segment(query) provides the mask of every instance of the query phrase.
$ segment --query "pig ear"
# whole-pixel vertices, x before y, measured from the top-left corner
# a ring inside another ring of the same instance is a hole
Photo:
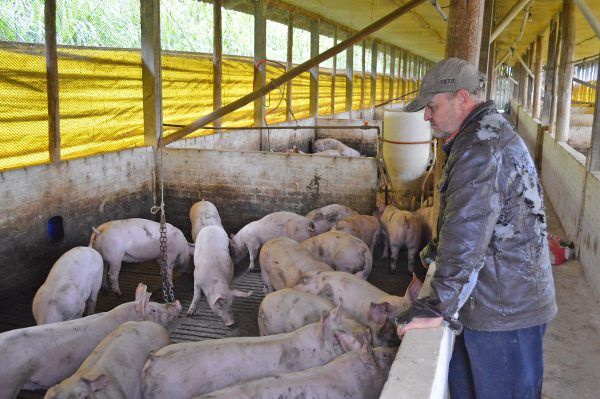
[[[361,350],[361,344],[352,334],[344,332],[335,332],[334,335],[338,340],[342,348],[346,352],[357,350]]]
[[[101,231],[96,228],[97,227],[92,226],[93,233],[97,234],[95,235],[100,235],[101,233]]]
[[[329,323],[330,315],[330,313],[323,311],[325,312],[322,312],[320,320],[318,325],[317,325],[315,333],[320,343],[324,342],[324,334],[326,330]]]
[[[388,315],[392,310],[391,305],[387,302],[383,302],[379,304],[371,303],[369,313],[371,318],[376,324],[380,326],[384,325]]]
[[[404,297],[408,302],[410,304],[418,297],[421,287],[422,289],[423,283],[416,276],[413,272],[413,277],[411,282],[407,288]]]
[[[230,294],[232,298],[235,297],[248,297],[252,295],[253,291],[249,291],[247,292],[235,289],[230,291]]]
[[[210,304],[210,306],[214,306],[218,300],[224,300],[225,298],[220,294],[217,295],[211,299]]]
[[[94,392],[101,390],[107,386],[110,380],[107,374],[102,373],[98,375],[86,377],[82,377],[82,381],[84,381],[90,388]]]
[[[136,289],[135,296],[135,300],[136,302],[140,301],[145,298],[145,294],[147,289],[147,287],[145,284],[141,283],[139,283]]]
[[[342,301],[340,298],[340,303],[337,307],[333,308],[330,312],[330,321],[336,325],[338,325],[341,323],[342,311]]]
[[[361,359],[367,366],[375,369],[379,369],[379,368],[375,359],[373,351],[370,345],[366,344],[364,344],[361,349]]]

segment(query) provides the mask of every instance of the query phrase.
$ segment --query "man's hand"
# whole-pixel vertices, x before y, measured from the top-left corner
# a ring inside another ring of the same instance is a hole
[[[408,324],[398,325],[397,330],[397,334],[401,339],[405,333],[410,330],[417,329],[432,328],[441,326],[443,319],[442,317],[426,318],[418,318],[414,317]]]

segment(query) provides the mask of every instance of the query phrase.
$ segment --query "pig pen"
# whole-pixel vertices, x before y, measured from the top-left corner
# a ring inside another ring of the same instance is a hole
[[[313,129],[301,128],[292,131],[254,131],[219,134],[182,141],[163,151],[163,178],[167,221],[182,229],[191,242],[189,210],[193,203],[203,198],[212,202],[218,207],[227,233],[237,232],[242,226],[271,212],[286,210],[304,214],[313,209],[331,203],[345,204],[364,214],[371,214],[374,209],[377,186],[377,162],[371,157],[351,158],[271,152],[295,146],[308,151],[309,143],[317,137],[325,137],[327,130],[318,133]],[[91,228],[110,220],[137,217],[153,219],[150,209],[153,203],[153,172],[157,154],[150,148],[144,147],[0,173],[2,205],[7,214],[0,222],[0,231],[5,237],[0,248],[7,265],[0,272],[0,332],[35,325],[31,312],[31,301],[37,289],[58,257],[74,246],[88,244]],[[193,295],[193,276],[189,274],[175,274],[175,295],[182,303],[184,312],[169,328],[173,342],[193,341],[233,336],[258,336],[257,319],[258,307],[263,297],[261,273],[248,273],[246,260],[236,266],[233,285],[237,289],[254,291],[252,296],[238,299],[234,304],[235,327],[227,329],[202,298],[195,316],[184,317]],[[96,312],[106,311],[133,299],[137,283],[144,282],[154,294],[152,300],[162,302],[160,271],[157,262],[124,265],[120,278],[123,295],[121,299],[110,293],[100,292]],[[392,294],[402,295],[410,280],[402,263],[394,278],[390,278],[388,264],[379,261],[377,254],[369,281]],[[49,237],[49,220],[59,217],[62,237]],[[43,392],[21,391],[20,398],[42,398]],[[375,131],[370,131],[371,141],[375,143]]]

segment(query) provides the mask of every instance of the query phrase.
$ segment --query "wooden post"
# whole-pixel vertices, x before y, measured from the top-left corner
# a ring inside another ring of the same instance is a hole
[[[389,99],[391,99],[395,98],[394,95],[394,90],[395,68],[395,48],[391,46],[390,51],[391,56],[390,65],[390,78],[389,95]]]
[[[535,49],[535,75],[534,84],[532,114],[533,118],[540,119],[541,113],[541,98],[542,76],[542,65],[543,43],[543,35],[539,34],[537,37]]]
[[[377,58],[378,44],[376,39],[373,38],[371,48],[371,70],[370,74],[371,82],[371,86],[370,107],[374,113],[376,102],[376,94],[377,72]]]
[[[550,132],[556,132],[556,124],[558,104],[559,88],[559,75],[560,59],[562,52],[562,31],[563,19],[559,12],[557,29],[556,50],[554,60],[555,60],[553,74],[553,85],[554,89],[552,95],[550,111],[549,124],[548,122]]]
[[[331,101],[332,117],[335,117],[335,99],[336,85],[337,63],[337,55],[333,57],[332,79],[331,86]],[[338,28],[336,24],[334,27],[334,35],[333,42],[334,46],[337,45],[338,33]]]
[[[490,37],[492,32],[495,12],[494,7],[494,0],[485,0],[484,7],[484,13],[482,23],[482,30],[481,45],[479,61],[479,71],[489,77],[490,69],[489,63],[491,52],[491,46]],[[486,97],[489,90],[489,84],[486,88]]]
[[[454,57],[463,59],[471,63],[478,69],[481,44],[481,39],[483,18],[484,0],[451,0],[447,32],[447,40],[445,50],[445,58]],[[445,156],[442,146],[442,140],[438,140],[437,149],[437,156],[434,171],[434,187],[437,187],[441,178]],[[434,202],[433,206],[434,214],[434,220],[438,219],[439,214],[440,198],[438,190],[434,188]],[[437,227],[433,233],[434,238],[438,236]]]
[[[555,58],[556,48],[556,44],[557,22],[555,18],[552,18],[550,25],[550,32],[548,38],[547,63],[545,68],[544,89],[544,95],[541,116],[541,122],[543,126],[548,126],[550,115],[551,100],[555,90],[553,79],[554,75],[554,65],[556,62]]]
[[[528,78],[528,84],[527,103],[527,107],[531,114],[533,114],[533,105],[532,107],[533,102],[534,80],[535,76],[534,73],[532,77],[531,74]],[[530,43],[529,54],[528,65],[530,70],[534,72],[535,56],[535,42]]]
[[[408,92],[408,87],[409,89],[408,80],[408,53],[405,51],[403,51],[402,58],[402,75],[401,75],[403,80],[402,85],[402,94],[404,97]],[[405,97],[403,102],[406,102],[407,98]]]
[[[222,0],[214,0],[213,7],[214,32],[213,35],[214,39],[213,50],[213,112],[222,107]],[[214,126],[220,129],[222,120],[220,118],[214,121]]]
[[[144,139],[145,145],[152,146],[157,146],[162,139],[162,88],[161,65],[160,16],[159,0],[141,0],[140,6],[141,26],[142,77],[143,91],[144,127]]]
[[[61,160],[60,151],[61,138],[60,135],[60,119],[59,108],[58,77],[57,54],[56,23],[56,0],[46,0],[44,9],[45,27],[46,59],[47,94],[48,108],[48,122],[49,144],[49,156],[50,162],[57,162]]]
[[[560,60],[560,64],[557,112],[556,141],[568,141],[569,137],[571,96],[572,90],[572,82],[574,66],[572,61],[575,47],[575,8],[573,0],[563,0],[562,19],[562,47]]]
[[[287,43],[287,71],[290,71],[293,67],[293,14],[290,10],[288,13],[288,20]],[[286,85],[287,86],[286,93],[286,121],[292,121],[292,91],[293,87],[291,79]]]
[[[310,88],[309,111],[310,117],[316,118],[318,115],[318,95],[319,73],[319,66],[318,64],[310,69]],[[310,24],[311,41],[310,46],[310,57],[313,58],[319,54],[319,20],[312,20]]]
[[[364,109],[366,108],[365,95],[365,91],[366,69],[366,40],[363,40],[362,43],[361,69],[361,118],[364,118]]]
[[[525,68],[529,63],[529,50],[528,50],[523,58],[526,65],[521,65],[522,67],[521,71],[522,71],[521,75],[520,88],[520,96],[521,104],[524,109],[527,109],[527,103],[529,83],[529,76]]]
[[[487,72],[486,95],[486,100],[495,100],[496,96],[497,69],[495,66],[496,64],[496,54],[497,56],[496,47],[496,42],[493,42],[490,46]]]
[[[446,57],[454,57],[463,59],[478,67],[480,54],[483,16],[485,0],[451,0],[447,32],[447,37],[445,53]]]
[[[386,100],[385,95],[386,97],[385,88],[385,80],[387,69],[387,45],[383,43],[383,62],[382,79],[382,83],[381,96],[380,98],[381,102],[385,101]]]
[[[592,128],[591,143],[591,147],[588,153],[589,160],[588,161],[589,170],[595,172],[600,171],[600,90],[597,85],[596,89],[594,115]],[[600,80],[600,64],[598,64],[596,79],[596,85]]]
[[[266,4],[268,0],[256,0],[254,3],[254,61],[255,65],[254,70],[253,91],[257,90],[266,84],[266,70],[267,66],[266,61]],[[265,97],[261,96],[254,101],[254,126],[264,126],[266,113],[265,102]]]
[[[402,64],[402,51],[398,47],[397,52],[397,70],[396,77],[398,81],[395,87],[395,97],[397,98],[401,96],[402,82],[402,76],[401,72]]]
[[[348,113],[348,118],[351,119],[352,117],[353,90],[354,64],[354,46],[350,46],[346,51],[346,103],[345,108]]]

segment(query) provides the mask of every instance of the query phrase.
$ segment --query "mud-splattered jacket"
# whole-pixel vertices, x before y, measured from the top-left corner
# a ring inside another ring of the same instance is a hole
[[[489,101],[476,108],[464,121],[460,131],[444,148],[448,156],[438,188],[440,196],[439,240],[436,261],[437,268],[432,281],[433,295],[413,305],[413,313],[438,314],[449,320],[459,311],[459,320],[468,328],[486,331],[501,331],[525,328],[548,322],[557,312],[553,280],[546,236],[546,223],[541,186],[532,160],[525,145],[509,123],[496,110],[493,102]]]

